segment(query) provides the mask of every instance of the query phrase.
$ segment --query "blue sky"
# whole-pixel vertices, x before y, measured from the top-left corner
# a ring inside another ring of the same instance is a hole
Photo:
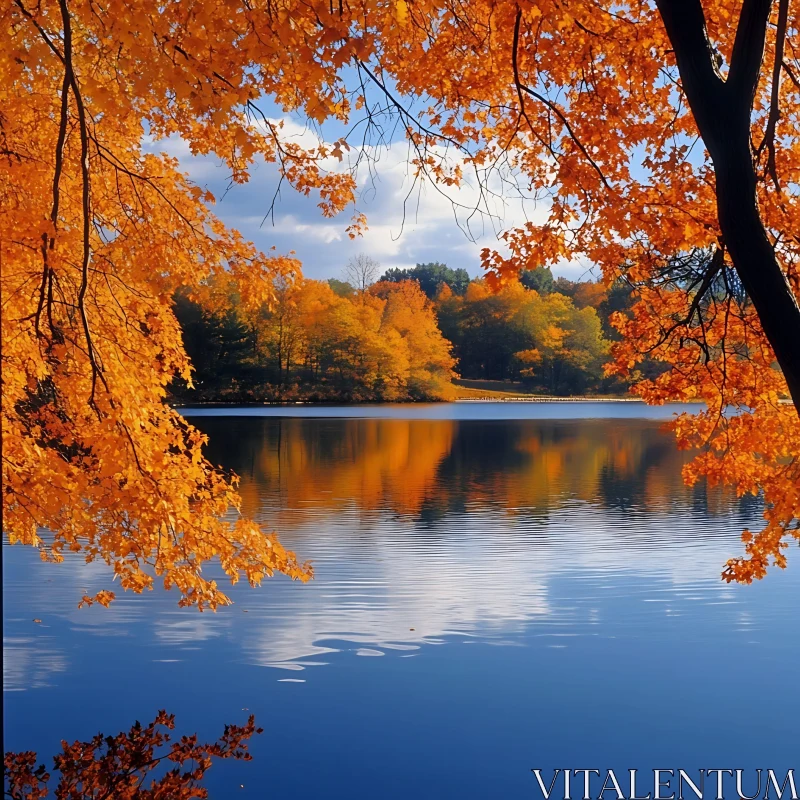
[[[547,209],[531,199],[518,197],[492,200],[482,214],[468,213],[479,202],[475,184],[446,190],[446,196],[430,184],[414,182],[407,167],[408,147],[404,140],[393,141],[389,147],[370,148],[370,154],[376,161],[373,169],[359,168],[357,209],[367,215],[369,229],[362,237],[350,241],[345,229],[350,222],[351,209],[332,219],[322,217],[316,196],[303,197],[284,182],[272,216],[267,216],[279,180],[276,165],[259,162],[252,167],[250,183],[230,186],[228,169],[215,157],[192,157],[186,144],[177,138],[156,143],[153,148],[178,157],[182,166],[196,184],[209,189],[218,200],[214,211],[228,226],[235,227],[264,251],[274,246],[279,253],[294,251],[302,262],[304,275],[313,278],[341,278],[348,259],[361,252],[377,260],[383,270],[394,267],[413,267],[416,263],[439,261],[453,268],[464,267],[474,277],[481,274],[479,254],[483,247],[501,247],[497,234],[528,219],[543,220]],[[311,144],[318,140],[299,117],[286,115],[270,104],[263,104],[265,112],[272,120],[284,120],[284,134],[300,142]],[[586,276],[586,265],[567,263],[553,272],[575,279]],[[329,140],[342,134],[327,128],[324,133]]]

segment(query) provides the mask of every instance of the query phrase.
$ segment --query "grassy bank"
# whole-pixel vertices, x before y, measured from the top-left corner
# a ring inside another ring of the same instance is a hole
[[[570,395],[562,396],[546,395],[532,390],[520,382],[455,379],[452,385],[454,392],[450,399],[456,401],[515,401],[544,402],[590,400],[602,401],[607,400],[640,402],[637,398],[624,394],[592,395]],[[233,395],[228,393],[215,397],[204,397],[200,400],[189,397],[173,397],[171,403],[175,406],[216,405],[244,406],[249,405],[354,405],[399,402],[415,402],[407,399],[396,401],[389,401],[379,398],[343,396],[299,396],[294,392],[282,398],[279,394],[265,397],[254,397],[250,394]],[[416,402],[441,402],[434,399],[421,399]]]
[[[626,394],[617,394],[586,396],[571,396],[556,397],[549,395],[544,395],[529,388],[520,382],[456,379],[452,382],[456,393],[455,400],[493,400],[500,401],[523,400],[527,401],[582,400],[638,400]]]

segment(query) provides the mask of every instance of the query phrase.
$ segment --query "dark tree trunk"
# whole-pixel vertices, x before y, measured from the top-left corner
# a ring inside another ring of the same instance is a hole
[[[800,308],[777,259],[761,218],[757,197],[757,178],[750,138],[751,111],[762,63],[766,31],[772,0],[744,0],[727,78],[723,78],[716,66],[716,53],[707,36],[701,0],[657,0],[657,4],[675,53],[684,91],[702,137],[714,164],[719,223],[725,247],[759,316],[762,327],[785,377],[795,407],[800,414]]]
[[[725,244],[744,286],[758,313],[762,327],[775,353],[776,358],[783,371],[795,406],[800,412],[800,308],[780,267],[761,220],[756,200],[755,179],[749,152],[745,152],[748,159],[737,158],[735,154],[715,165],[717,181],[718,213]]]

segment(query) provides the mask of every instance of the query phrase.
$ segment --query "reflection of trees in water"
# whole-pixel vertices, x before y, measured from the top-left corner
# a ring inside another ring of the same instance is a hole
[[[669,435],[656,430],[642,430],[635,453],[629,443],[623,441],[614,448],[613,456],[600,466],[598,478],[599,484],[599,495],[606,506],[623,510],[648,506],[677,496],[688,497],[683,485],[680,472],[682,466],[688,459],[678,452]]]
[[[198,422],[210,436],[209,456],[241,475],[241,493],[247,514],[263,512],[276,527],[289,528],[314,516],[353,507],[363,511],[386,510],[427,523],[449,514],[480,510],[501,510],[509,514],[544,515],[574,500],[619,510],[680,508],[711,514],[731,512],[733,497],[720,491],[707,491],[703,485],[690,490],[682,483],[681,468],[692,456],[677,450],[671,436],[658,422],[644,420],[478,421],[362,419],[203,419]],[[747,502],[741,513],[752,512],[752,504]]]
[[[606,503],[616,492],[620,481],[628,480],[643,489],[643,463],[673,476],[669,489],[673,491],[680,484],[679,459],[669,459],[676,454],[665,449],[658,460],[650,458],[649,440],[656,442],[664,436],[653,426],[634,423],[597,422],[587,421],[551,422],[523,421],[510,424],[493,422],[480,423],[464,430],[442,468],[453,497],[460,497],[463,504],[505,508],[511,513],[546,513],[570,500]],[[609,475],[616,476],[610,483],[602,479]]]
[[[295,520],[303,508],[313,503],[316,514],[321,509],[335,510],[354,506],[366,510],[386,508],[405,514],[417,514],[425,498],[435,495],[438,464],[450,449],[455,429],[450,422],[406,420],[335,420],[294,418],[263,420],[202,420],[202,427],[210,436],[209,458],[240,474],[244,509],[249,513],[256,513],[265,500],[279,512],[290,509]],[[277,522],[270,508],[270,519]]]

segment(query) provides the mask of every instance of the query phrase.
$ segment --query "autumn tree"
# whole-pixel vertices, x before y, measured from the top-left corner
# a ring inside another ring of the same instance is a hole
[[[288,260],[263,256],[220,225],[208,209],[210,199],[149,143],[180,136],[196,154],[216,153],[240,182],[256,156],[277,163],[281,178],[307,194],[318,192],[323,214],[334,214],[356,201],[356,170],[386,138],[387,122],[397,122],[409,141],[411,178],[432,180],[443,191],[470,178],[482,203],[498,170],[544,210],[542,216],[504,234],[505,249],[482,254],[489,278],[499,286],[521,271],[576,259],[600,265],[609,284],[620,278],[635,288],[637,303],[616,321],[624,339],[615,348],[615,371],[631,371],[644,356],[661,360],[667,371],[637,388],[651,403],[696,396],[709,410],[677,422],[680,444],[705,448],[686,476],[730,482],[742,493],[764,493],[767,527],[748,541],[746,559],[732,561],[726,575],[743,581],[762,576],[771,560],[782,566],[787,535],[800,535],[800,426],[788,396],[800,408],[798,189],[799,34],[787,0],[686,0],[496,3],[491,0],[348,0],[340,5],[321,2],[128,3],[123,7],[73,0],[13,1],[3,11],[2,199],[4,523],[13,539],[37,543],[37,524],[59,531],[60,542],[115,562],[131,589],[141,585],[139,563],[157,558],[163,575],[182,562],[182,588],[193,590],[197,571],[178,552],[216,553],[221,539],[195,520],[213,518],[236,498],[202,460],[196,435],[158,402],[173,373],[188,370],[169,299],[184,284],[199,294],[209,274],[230,274],[246,302],[270,301],[272,276],[297,270]],[[342,138],[301,147],[257,106],[268,95],[286,112],[302,112],[315,124],[352,125]],[[263,550],[250,562],[253,580],[266,572],[269,562]],[[86,504],[63,513],[64,501],[86,495]],[[364,216],[354,209],[351,234],[363,228]],[[239,549],[222,559],[236,573]]]
[[[603,364],[609,351],[609,344],[603,337],[600,319],[593,308],[576,306],[568,296],[557,293],[541,296],[531,292],[515,314],[513,324],[522,347],[515,355],[522,376],[544,388],[551,394],[564,394],[596,389],[601,380]]]
[[[3,531],[10,541],[37,546],[43,558],[60,561],[64,550],[80,551],[87,561],[106,560],[122,588],[137,591],[151,587],[156,577],[180,592],[181,603],[213,608],[229,600],[215,581],[202,574],[203,563],[217,558],[232,582],[243,577],[253,584],[276,571],[307,580],[311,571],[256,524],[231,512],[239,506],[234,480],[216,471],[202,454],[204,437],[162,401],[175,375],[191,382],[191,371],[172,306],[178,290],[212,308],[226,303],[234,289],[243,304],[255,307],[273,302],[275,279],[299,271],[294,259],[260,253],[210,213],[211,196],[188,182],[173,158],[147,150],[145,137],[183,136],[199,152],[219,151],[239,181],[255,154],[283,162],[294,183],[315,182],[332,212],[352,198],[350,180],[320,178],[315,157],[281,144],[278,132],[254,127],[244,111],[254,90],[241,82],[236,100],[219,90],[221,63],[192,63],[185,38],[172,39],[181,11],[129,6],[103,10],[78,2],[42,3],[28,7],[23,0],[4,6],[0,66],[3,75],[0,120],[0,247],[2,310],[2,437]],[[114,594],[105,590],[84,601],[108,603]],[[216,43],[231,42],[222,19]]]
[[[433,305],[417,281],[410,280],[399,282],[380,282],[370,287],[370,293],[385,300],[382,321],[382,329],[399,332],[408,354],[409,373],[407,380],[407,395],[413,399],[451,399],[453,394],[452,383],[455,361],[451,353],[451,343],[445,339],[438,326]]]
[[[268,365],[278,357],[284,371],[283,384],[291,383],[294,398],[357,401],[372,400],[445,399],[450,396],[453,361],[448,343],[439,330],[432,305],[415,283],[372,285],[366,293],[340,298],[325,281],[301,280],[272,308],[263,312],[257,323],[262,350]],[[286,360],[282,361],[276,346],[281,339]]]

